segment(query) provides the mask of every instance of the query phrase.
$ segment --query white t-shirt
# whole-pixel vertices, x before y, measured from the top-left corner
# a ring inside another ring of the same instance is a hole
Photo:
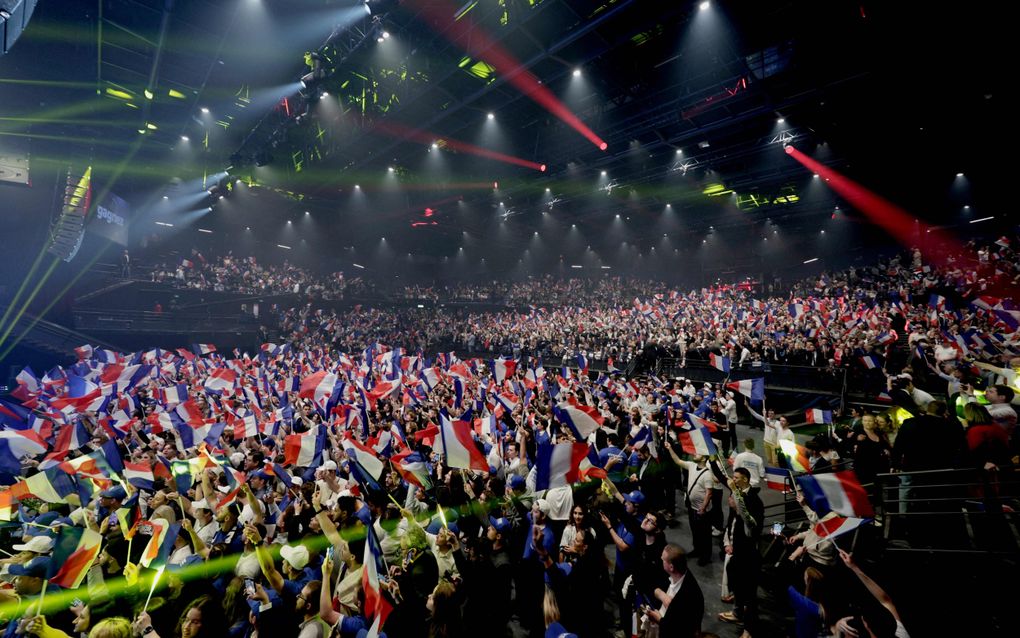
[[[761,479],[765,477],[764,463],[763,459],[755,453],[750,451],[745,451],[736,455],[734,462],[733,469],[744,468],[750,472],[750,484],[755,487],[759,486]]]

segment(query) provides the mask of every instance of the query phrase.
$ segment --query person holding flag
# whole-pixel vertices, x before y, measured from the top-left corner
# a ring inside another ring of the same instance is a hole
[[[700,567],[709,564],[712,560],[712,525],[709,515],[712,505],[714,479],[707,455],[701,454],[694,457],[694,461],[685,460],[678,456],[672,444],[668,441],[663,444],[674,463],[686,472],[685,503],[688,510],[689,520],[694,548],[687,556],[697,557]]]

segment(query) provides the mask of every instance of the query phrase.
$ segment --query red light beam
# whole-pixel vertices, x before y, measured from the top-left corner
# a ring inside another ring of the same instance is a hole
[[[396,138],[419,142],[425,145],[430,145],[435,139],[442,139],[446,147],[463,153],[470,154],[543,172],[546,170],[546,165],[487,149],[465,142],[427,132],[420,129],[415,129],[393,121],[385,120],[378,120],[375,126],[376,130]]]
[[[789,144],[784,148],[787,154],[824,180],[826,184],[836,192],[855,208],[865,215],[870,222],[883,229],[898,242],[906,246],[916,245],[927,235],[927,245],[942,246],[948,249],[948,254],[960,254],[965,251],[963,245],[953,236],[936,227],[921,222],[905,210],[836,171],[806,155]],[[929,255],[928,259],[939,262],[948,255]]]
[[[458,44],[472,57],[483,60],[501,73],[510,84],[582,135],[598,148],[605,151],[609,146],[575,115],[557,98],[529,71],[466,14],[457,21],[452,18],[458,11],[451,3],[441,0],[407,0],[406,4],[415,5],[424,15],[427,21],[440,35],[444,35],[451,43]]]

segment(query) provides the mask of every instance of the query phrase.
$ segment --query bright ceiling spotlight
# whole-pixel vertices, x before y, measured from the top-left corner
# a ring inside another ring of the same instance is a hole
[[[701,2],[699,6],[700,10],[704,11],[710,8],[710,3],[708,0],[704,0],[706,1]]]
[[[779,124],[783,124],[785,123],[785,119],[781,117],[777,119],[777,123]]]
[[[382,37],[386,39],[387,39],[390,37],[390,33],[387,31],[383,31],[382,33]]]
[[[575,68],[573,71],[573,77],[578,78],[576,77],[581,77],[582,73],[580,68]]]
[[[387,169],[389,173],[393,173],[395,171],[394,167],[390,166],[392,167],[388,167]]]
[[[492,120],[496,117],[495,116],[494,113],[490,112],[487,115],[487,119]]]
[[[207,107],[203,107],[200,109],[203,114],[207,114],[210,112],[208,108]]]
[[[189,137],[186,135],[182,135],[180,139],[184,142],[188,142],[189,141]]]

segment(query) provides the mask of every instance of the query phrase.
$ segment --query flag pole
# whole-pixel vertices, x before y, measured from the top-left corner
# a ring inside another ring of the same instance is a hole
[[[146,600],[143,608],[143,612],[146,611],[150,602],[157,585],[165,569],[165,564],[159,567],[154,578],[151,586]]]

